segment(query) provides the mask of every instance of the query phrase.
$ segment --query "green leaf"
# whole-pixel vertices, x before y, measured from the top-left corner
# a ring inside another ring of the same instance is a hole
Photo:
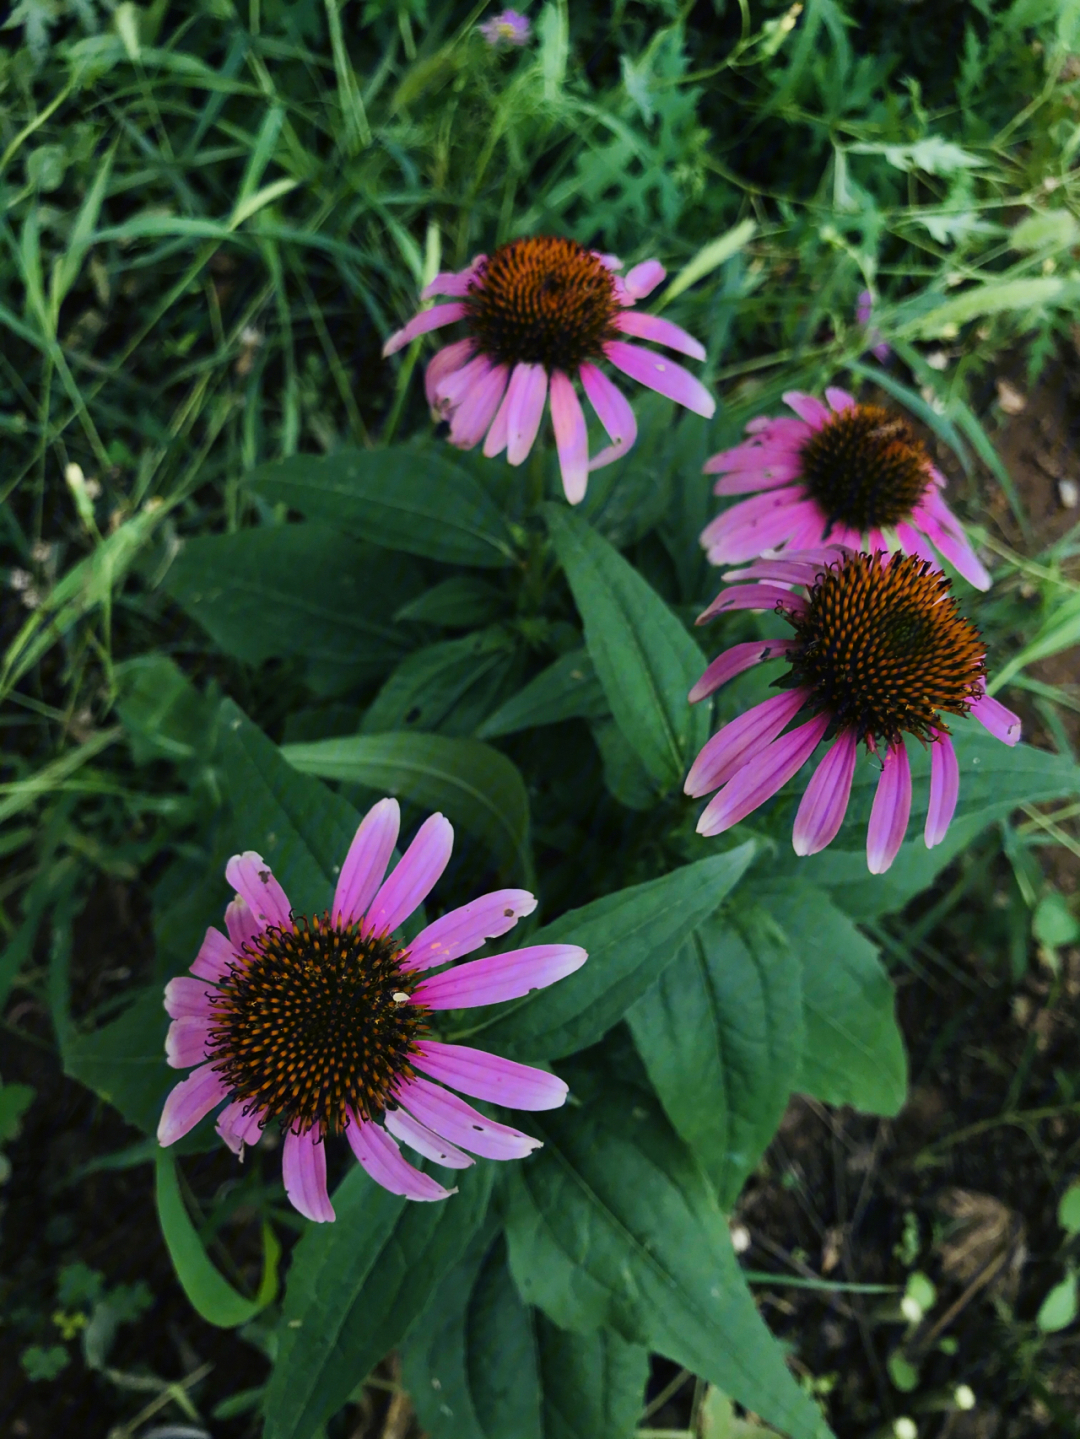
[[[528,844],[529,819],[528,798],[522,778],[515,765],[498,751],[476,740],[433,735],[386,734],[350,736],[282,747],[281,756],[298,771],[328,779],[355,783],[393,795],[400,795],[424,807],[443,810],[451,820],[489,846],[501,870],[516,864],[523,875],[532,873]]]
[[[98,1030],[73,1034],[64,1047],[64,1073],[84,1084],[120,1112],[124,1119],[147,1134],[155,1133],[167,1092],[182,1077],[165,1062],[165,1038],[169,1020],[163,1006],[163,985],[153,983],[140,990],[120,1016]]]
[[[633,1439],[644,1398],[649,1371],[648,1351],[642,1346],[628,1343],[611,1330],[601,1330],[589,1335],[572,1334],[552,1323],[545,1315],[537,1311],[535,1325],[539,1354],[545,1439]]]
[[[654,779],[665,789],[680,786],[693,756],[707,737],[709,716],[687,702],[687,693],[705,668],[704,656],[678,619],[635,569],[583,521],[564,508],[547,504],[545,511],[552,538],[584,623],[586,643],[617,724]]]
[[[251,487],[272,503],[280,503],[312,520],[321,520],[378,545],[448,563],[500,568],[512,562],[513,550],[503,517],[482,487],[462,468],[447,458],[444,449],[422,441],[371,451],[342,450],[325,457],[299,455],[252,470],[246,478]]]
[[[294,1250],[279,1337],[279,1349],[265,1397],[266,1439],[308,1439],[345,1401],[368,1372],[401,1339],[426,1306],[434,1290],[461,1257],[487,1209],[494,1166],[483,1163],[459,1176],[460,1192],[444,1202],[421,1204],[387,1193],[356,1165],[334,1192],[335,1223],[310,1227]]]
[[[1053,1333],[1065,1328],[1072,1324],[1080,1311],[1078,1300],[1078,1284],[1077,1275],[1070,1268],[1065,1278],[1052,1288],[1045,1297],[1036,1316],[1037,1327],[1044,1333]]]
[[[464,637],[430,644],[407,656],[384,684],[364,716],[362,730],[368,734],[435,731],[454,736],[470,736],[504,695],[518,652],[514,635],[499,625]]]
[[[629,1342],[652,1348],[714,1383],[796,1439],[819,1439],[829,1433],[814,1404],[802,1394],[786,1367],[782,1350],[762,1323],[736,1263],[726,1222],[702,1173],[650,1097],[627,1083],[604,1088],[585,1072],[572,1081],[581,1104],[538,1117],[535,1126],[546,1147],[509,1175],[507,1228],[512,1272],[523,1298],[541,1307],[558,1326],[586,1335],[609,1327]]]
[[[644,812],[654,808],[661,798],[656,785],[640,758],[614,720],[609,717],[590,725],[590,730],[601,757],[605,787],[619,802],[630,809]]]
[[[563,655],[536,676],[489,717],[476,732],[478,738],[485,739],[561,722],[573,718],[600,719],[609,714],[608,703],[591,658],[585,649],[577,649]]]
[[[694,1153],[714,1185],[722,1208],[728,1211],[773,1136],[799,1072],[804,1036],[801,965],[784,937],[762,909],[737,909],[700,925],[650,990],[626,1015],[651,1082],[673,1126]]]
[[[34,1099],[36,1091],[33,1087],[19,1083],[0,1083],[0,1146],[17,1138],[20,1132],[22,1117]]]
[[[391,668],[408,651],[410,640],[392,621],[393,613],[424,584],[414,564],[386,551],[362,545],[319,523],[250,528],[233,534],[204,536],[186,541],[163,580],[163,586],[225,652],[254,665],[271,657],[297,655],[307,658],[309,683],[317,692],[331,694]]]
[[[482,1433],[492,1439],[543,1439],[539,1374],[531,1314],[518,1296],[507,1266],[505,1239],[500,1235],[483,1259],[469,1299],[466,1318],[467,1330],[466,1366],[474,1409]]]
[[[492,1010],[486,1018],[453,1035],[523,1061],[557,1058],[596,1042],[619,1020],[677,954],[690,932],[715,910],[747,869],[755,851],[752,844],[682,867],[661,878],[624,889],[564,915],[532,936],[529,943],[571,942],[585,947],[590,958],[582,968],[553,986]]]
[[[469,628],[489,623],[499,618],[506,608],[507,601],[503,592],[490,583],[475,576],[463,574],[451,577],[435,585],[400,608],[394,616],[395,621],[407,620],[450,628]]]
[[[115,708],[127,731],[135,764],[142,764],[161,758],[168,758],[181,765],[213,750],[219,702],[200,694],[173,660],[158,652],[139,656],[116,667],[115,676],[118,693]]]
[[[1059,1224],[1071,1238],[1080,1232],[1080,1181],[1074,1181],[1063,1194],[1059,1202],[1057,1214]]]
[[[248,1322],[277,1296],[277,1269],[280,1247],[269,1226],[264,1224],[264,1270],[259,1292],[255,1299],[246,1299],[229,1284],[211,1262],[187,1211],[181,1194],[173,1155],[170,1150],[158,1149],[156,1159],[156,1202],[161,1230],[180,1284],[193,1307],[208,1323],[224,1328],[232,1328]]]
[[[849,1104],[865,1112],[887,1115],[896,1114],[906,1099],[907,1069],[903,1041],[894,1017],[895,999],[892,984],[878,958],[878,951],[826,895],[809,885],[788,881],[763,883],[754,893],[779,921],[802,968],[804,1043],[795,1088],[834,1105]]]

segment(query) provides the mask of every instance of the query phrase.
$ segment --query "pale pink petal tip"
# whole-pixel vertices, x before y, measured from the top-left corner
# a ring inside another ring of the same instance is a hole
[[[338,879],[331,912],[336,922],[346,925],[360,919],[381,885],[399,833],[400,809],[396,799],[385,798],[374,805],[361,822],[352,841]]]
[[[172,1020],[167,1033],[165,1047],[167,1064],[174,1068],[191,1068],[209,1057],[207,1052],[209,1040],[209,1021],[205,1016],[186,1015]]]
[[[168,1147],[193,1129],[227,1094],[227,1088],[210,1063],[199,1067],[172,1089],[166,1099],[157,1132],[158,1143],[163,1147]]]
[[[364,934],[385,935],[391,933],[422,904],[444,871],[451,855],[453,842],[453,827],[441,813],[429,817],[420,828],[402,859],[375,896],[363,921]]]
[[[618,458],[634,445],[637,434],[637,423],[630,403],[614,383],[597,367],[586,362],[579,367],[579,374],[585,393],[612,443],[593,456],[589,463],[590,471],[601,468]]]
[[[899,744],[888,746],[875,795],[867,833],[867,864],[871,873],[883,874],[891,867],[902,844],[909,820],[912,800],[912,789],[910,765],[905,744],[902,739]]]
[[[819,429],[831,420],[832,415],[828,407],[815,397],[799,391],[788,391],[783,394],[782,399],[799,417],[815,429]]]
[[[649,315],[635,310],[627,310],[615,320],[616,327],[625,334],[659,344],[700,361],[706,360],[706,352],[703,346],[693,337],[680,327],[661,317]]]
[[[565,495],[569,504],[578,504],[585,496],[589,470],[588,443],[585,416],[571,380],[561,371],[553,369],[550,379],[550,401],[552,420]]]
[[[557,1075],[476,1049],[429,1040],[418,1042],[416,1065],[429,1076],[468,1095],[510,1108],[537,1111],[560,1107],[565,1101],[569,1088]]]
[[[226,866],[226,879],[245,901],[252,912],[260,930],[270,927],[287,928],[291,923],[290,905],[284,891],[272,873],[269,866],[257,852],[248,851],[230,858]]]
[[[857,756],[857,743],[854,730],[847,729],[840,734],[829,749],[811,779],[798,810],[792,836],[794,850],[800,857],[819,853],[830,844],[838,832],[847,809]]]
[[[959,769],[956,754],[950,738],[947,734],[938,734],[931,746],[931,780],[929,804],[924,833],[926,848],[933,848],[944,839],[956,809],[959,792]]]
[[[230,929],[230,938],[226,939],[216,928],[209,927],[195,960],[190,967],[190,972],[201,979],[215,981],[222,979],[227,973],[231,965],[236,963],[237,959],[232,938],[232,930],[236,927],[234,910],[233,924],[229,924],[229,911],[234,909],[234,905],[230,904],[226,912],[226,921]]]
[[[450,1197],[452,1191],[445,1188],[430,1176],[414,1168],[401,1154],[397,1144],[380,1126],[353,1116],[346,1133],[356,1159],[374,1181],[389,1191],[415,1201],[426,1202],[439,1201]]]
[[[705,418],[711,418],[715,412],[715,401],[703,384],[687,370],[673,361],[620,339],[605,343],[604,352],[614,366],[633,379]]]
[[[454,1009],[482,1006],[522,997],[535,990],[547,987],[579,969],[587,960],[587,952],[579,946],[552,944],[512,951],[463,964],[422,981],[414,993],[414,1000],[433,1009]]]
[[[286,1135],[283,1147],[283,1178],[286,1192],[293,1206],[305,1217],[314,1222],[321,1223],[334,1221],[336,1215],[328,1195],[325,1146],[321,1141],[318,1129],[314,1127],[299,1135],[290,1130]]]
[[[386,358],[395,353],[420,336],[465,317],[468,308],[462,303],[453,303],[436,306],[416,315],[403,327],[388,338],[383,347],[382,356]]]
[[[519,466],[529,455],[538,433],[548,392],[548,376],[543,364],[518,363],[512,372],[506,395],[507,461],[513,466]]]
[[[1019,742],[1021,735],[1021,719],[994,698],[984,693],[971,707],[971,715],[997,739],[1010,746],[1014,746]]]
[[[231,944],[237,952],[252,944],[263,928],[242,897],[238,895],[227,905],[225,913],[225,922]],[[192,965],[192,973],[200,972]]]
[[[510,1127],[489,1119],[456,1095],[426,1080],[418,1078],[403,1085],[398,1097],[401,1105],[425,1126],[465,1150],[486,1158],[497,1160],[521,1159],[540,1146],[541,1141]]]
[[[525,890],[507,889],[493,892],[445,914],[421,931],[403,952],[403,967],[414,970],[422,970],[449,962],[480,947],[488,939],[497,938],[514,927],[520,918],[532,913],[536,909],[537,899]]]
[[[657,259],[650,259],[636,265],[626,274],[624,282],[627,293],[635,300],[646,298],[666,277],[666,269]]]

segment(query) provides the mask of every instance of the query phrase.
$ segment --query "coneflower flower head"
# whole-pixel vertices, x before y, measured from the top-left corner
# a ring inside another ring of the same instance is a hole
[[[527,17],[511,9],[507,9],[496,16],[478,26],[480,33],[489,46],[498,49],[510,47],[521,47],[528,43],[533,28]]]
[[[495,457],[505,451],[510,465],[520,465],[532,450],[548,400],[566,497],[573,504],[584,498],[589,471],[612,462],[632,447],[638,433],[633,410],[624,395],[597,363],[605,360],[626,375],[707,418],[714,413],[715,403],[702,383],[676,362],[629,342],[626,337],[649,340],[701,361],[706,356],[702,346],[673,322],[633,310],[666,276],[659,262],[649,259],[620,277],[621,262],[562,237],[535,236],[511,241],[489,256],[479,255],[465,271],[441,273],[420,297],[451,296],[453,301],[421,312],[387,341],[383,353],[389,356],[420,335],[459,321],[465,323],[466,337],[439,350],[426,368],[426,394],[436,414],[450,422],[449,440],[464,450],[484,441],[484,456]],[[578,380],[611,443],[589,459],[586,421],[574,382]]]
[[[494,1103],[532,1110],[561,1106],[568,1089],[557,1076],[468,1047],[440,1042],[430,1035],[433,1013],[515,999],[571,973],[585,961],[585,951],[572,945],[534,945],[428,974],[504,934],[537,905],[526,890],[499,890],[438,918],[409,943],[400,943],[395,932],[431,891],[449,861],[453,829],[441,815],[429,817],[388,879],[384,875],[398,836],[399,805],[391,798],[376,804],[361,823],[342,867],[332,907],[320,917],[297,916],[268,866],[255,851],[232,857],[225,875],[238,894],[225,911],[227,935],[209,928],[189,975],[168,982],[164,1005],[172,1019],[165,1047],[170,1066],[195,1069],[166,1099],[157,1135],[162,1146],[172,1144],[224,1101],[217,1123],[218,1135],[240,1156],[272,1118],[284,1129],[283,1172],[287,1194],[300,1213],[317,1222],[335,1219],[327,1191],[325,1139],[344,1134],[361,1166],[383,1187],[414,1200],[441,1200],[453,1193],[402,1157],[397,1141],[445,1168],[467,1168],[473,1154],[496,1159],[522,1158],[538,1145],[530,1136],[491,1120],[442,1085]]]
[[[945,481],[905,419],[881,406],[859,404],[845,391],[832,387],[825,390],[828,406],[812,396],[792,391],[783,396],[797,417],[758,417],[746,427],[748,437],[742,444],[713,456],[705,465],[706,472],[722,474],[713,491],[722,496],[753,494],[717,516],[702,532],[701,541],[714,565],[737,563],[782,550],[813,549],[825,544],[875,551],[896,548],[940,566],[935,550],[977,589],[988,590],[991,581],[959,523],[941,497]]]
[[[731,585],[705,610],[699,622],[736,609],[772,609],[791,624],[791,637],[736,645],[713,661],[689,697],[696,702],[757,662],[783,656],[791,667],[775,685],[780,692],[723,727],[706,743],[690,770],[684,789],[695,798],[719,790],[699,819],[699,833],[720,834],[753,811],[793,777],[823,739],[831,742],[803,797],[794,825],[793,844],[800,856],[816,853],[833,841],[846,812],[860,742],[883,761],[868,830],[867,853],[869,870],[880,874],[891,866],[906,832],[913,798],[905,734],[931,747],[931,787],[924,838],[929,848],[943,840],[959,799],[959,768],[945,715],[970,715],[1010,746],[1020,739],[1020,721],[986,692],[985,646],[976,627],[961,614],[947,578],[926,560],[913,556],[828,549],[788,553],[724,577],[751,583]],[[801,713],[804,721],[791,732],[786,727]]]

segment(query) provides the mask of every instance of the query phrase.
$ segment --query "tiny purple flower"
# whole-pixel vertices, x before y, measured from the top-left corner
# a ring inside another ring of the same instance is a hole
[[[532,26],[527,17],[509,8],[479,26],[480,32],[489,46],[498,49],[525,46],[531,37]]]

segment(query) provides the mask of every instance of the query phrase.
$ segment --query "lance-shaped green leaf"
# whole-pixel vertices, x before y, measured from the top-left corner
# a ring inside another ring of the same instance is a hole
[[[562,1057],[597,1041],[615,1024],[673,960],[690,932],[713,912],[744,873],[755,852],[752,842],[726,853],[688,865],[658,879],[617,892],[564,915],[532,936],[530,943],[568,942],[583,946],[590,960],[579,970],[549,988],[493,1010],[490,1016],[453,1035],[523,1061]]]
[[[799,1073],[804,1033],[800,962],[765,910],[733,905],[721,915],[698,926],[673,962],[627,1015],[635,1043],[655,1090],[673,1126],[694,1153],[714,1185],[722,1208],[729,1209],[773,1136]]]
[[[601,719],[609,713],[608,703],[591,658],[586,650],[578,649],[565,654],[537,675],[484,722],[476,733],[478,738],[485,739],[560,722],[571,718]]]
[[[513,552],[505,521],[488,494],[467,471],[447,458],[443,450],[422,441],[370,451],[344,449],[323,457],[299,455],[253,469],[246,478],[249,485],[271,503],[282,503],[312,520],[320,520],[383,547],[454,564],[497,568],[511,563]]]
[[[782,1350],[761,1321],[735,1259],[726,1222],[704,1175],[649,1095],[627,1083],[609,1086],[576,1072],[571,1081],[581,1104],[545,1116],[534,1126],[546,1145],[532,1161],[510,1174],[507,1228],[512,1272],[523,1298],[541,1307],[562,1328],[586,1334],[610,1327],[628,1341],[655,1349],[715,1384],[795,1439],[820,1439],[830,1433],[813,1402],[801,1392],[786,1366]]]
[[[265,1397],[266,1439],[308,1439],[344,1402],[377,1361],[398,1344],[426,1306],[436,1288],[461,1257],[488,1208],[493,1165],[482,1162],[459,1176],[459,1192],[442,1202],[416,1203],[388,1193],[355,1166],[332,1195],[337,1221],[310,1228],[293,1251],[276,1360]]]
[[[544,508],[555,549],[562,564],[584,624],[587,646],[617,725],[658,784],[667,790],[681,785],[690,761],[707,736],[708,715],[688,704],[687,694],[706,666],[703,655],[674,614],[636,570],[609,543],[566,508],[550,505]]]

